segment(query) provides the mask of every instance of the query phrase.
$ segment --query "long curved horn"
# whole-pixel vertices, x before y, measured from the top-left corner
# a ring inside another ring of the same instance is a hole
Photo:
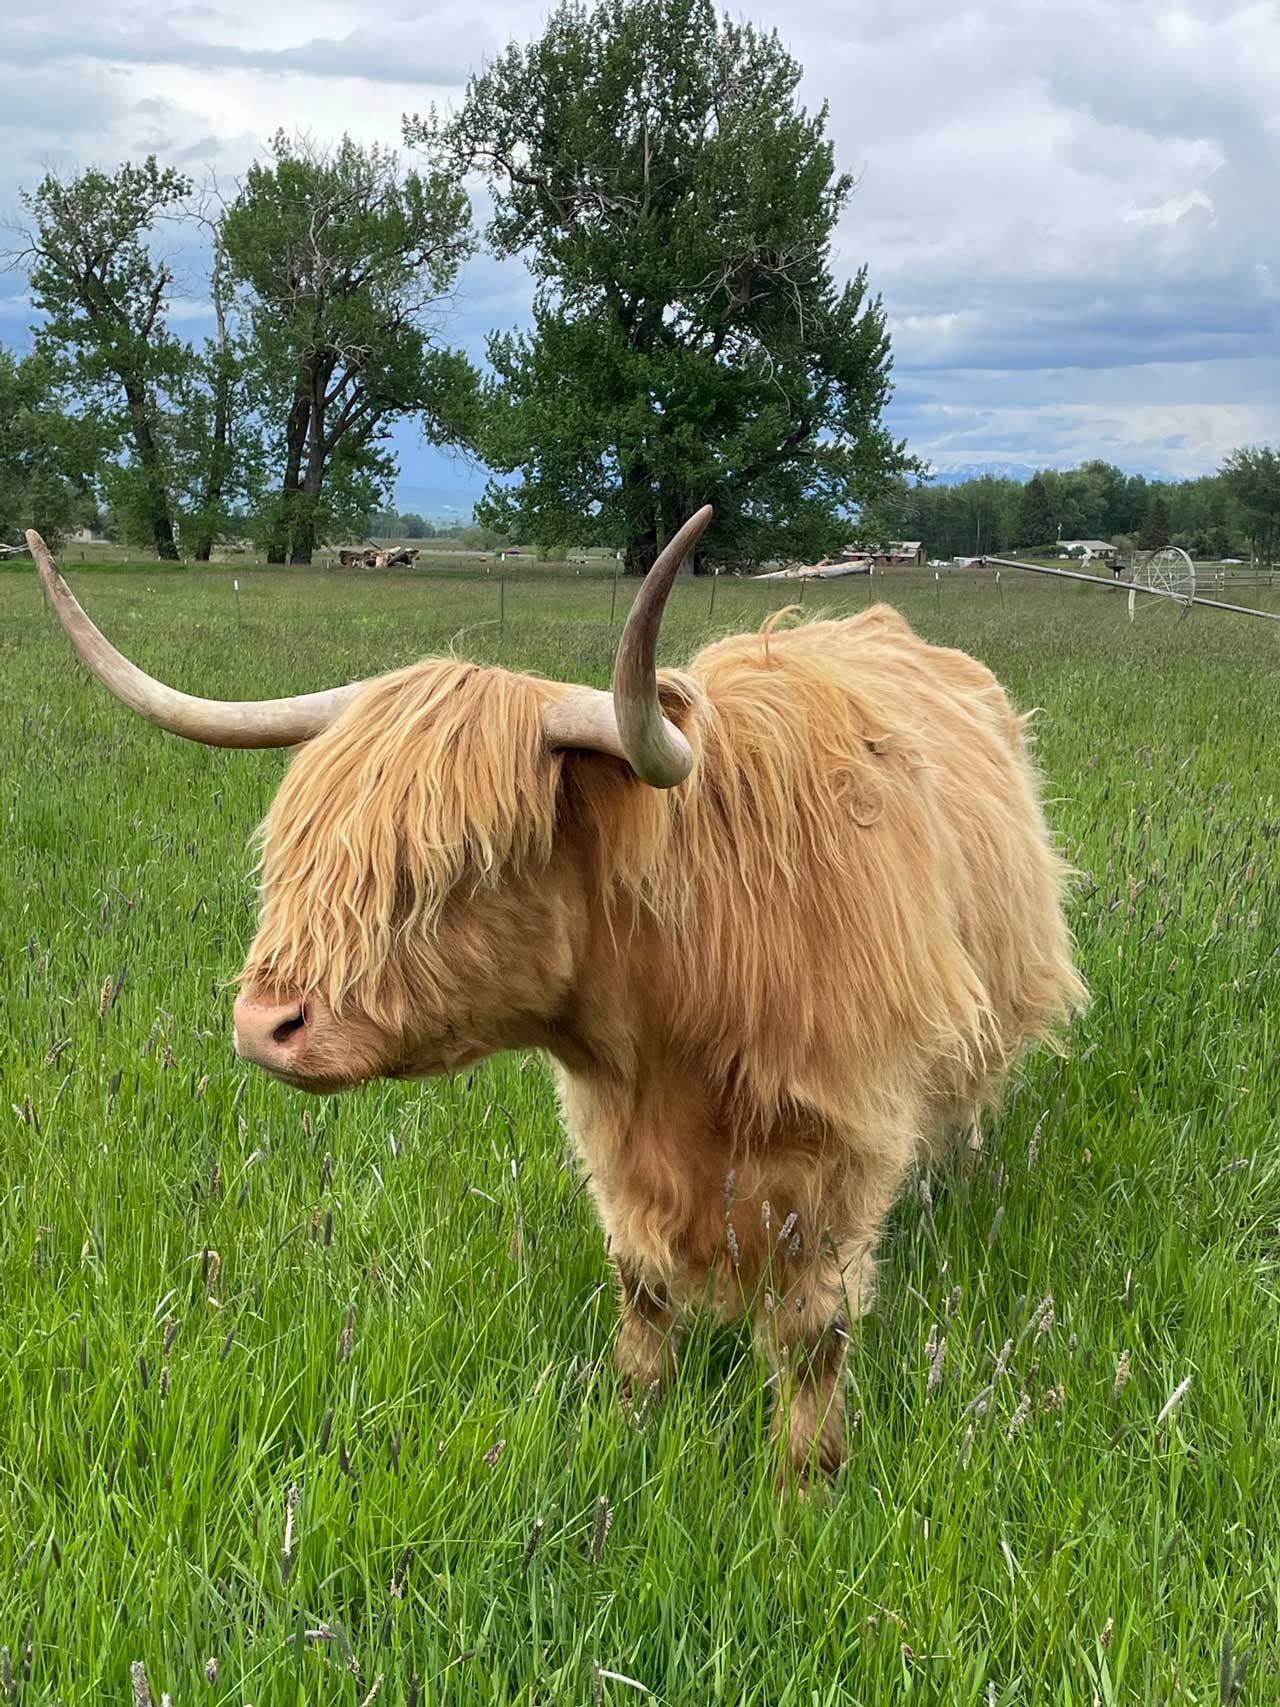
[[[279,699],[254,701],[223,701],[200,698],[177,691],[143,672],[110,644],[84,612],[59,571],[41,535],[29,529],[25,536],[38,566],[43,585],[74,648],[88,670],[128,707],[165,730],[211,746],[252,749],[291,746],[307,741],[322,731],[356,695],[363,683]]]
[[[656,675],[657,638],[665,605],[683,560],[709,524],[714,510],[707,504],[685,523],[651,567],[634,601],[623,632],[616,657],[611,695],[590,688],[572,688],[546,708],[543,731],[552,747],[597,750],[626,760],[639,778],[655,788],[672,788],[688,777],[694,758],[685,736],[662,714]]]

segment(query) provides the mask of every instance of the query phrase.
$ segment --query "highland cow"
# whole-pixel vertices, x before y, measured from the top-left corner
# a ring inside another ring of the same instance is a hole
[[[612,694],[451,659],[427,660],[366,683],[288,700],[231,704],[190,699],[142,674],[107,643],[77,605],[37,536],[32,540],[47,590],[82,659],[123,701],[165,728],[215,745],[300,745],[263,826],[261,915],[234,1010],[237,1051],[292,1086],[329,1093],[373,1079],[447,1074],[503,1049],[543,1049],[554,1061],[564,1119],[586,1169],[621,1293],[616,1360],[625,1391],[646,1393],[670,1373],[687,1311],[746,1312],[779,1382],[775,1424],[795,1472],[835,1471],[843,1454],[842,1370],[849,1326],[869,1308],[877,1233],[909,1170],[940,1140],[977,1143],[977,1122],[1024,1045],[1049,1036],[1082,996],[1060,903],[1064,869],[1051,846],[1020,721],[991,672],[963,653],[924,643],[892,608],[717,640],[679,672],[655,670],[658,623],[679,564],[710,516],[704,509],[677,535],[641,587],[620,644]]]

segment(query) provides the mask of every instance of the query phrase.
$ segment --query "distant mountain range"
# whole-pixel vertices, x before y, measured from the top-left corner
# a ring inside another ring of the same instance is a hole
[[[1037,471],[1033,465],[1009,461],[989,461],[958,464],[946,469],[935,469],[930,483],[939,486],[952,486],[971,480],[987,476],[1004,479],[1011,479],[1025,483]]]
[[[934,471],[930,483],[936,486],[948,487],[986,476],[1002,479],[1009,479],[1024,483],[1038,471],[1034,465],[1019,462],[995,460],[991,461],[965,463]],[[1125,473],[1141,475],[1149,481],[1167,481],[1174,477],[1158,471],[1126,469]]]

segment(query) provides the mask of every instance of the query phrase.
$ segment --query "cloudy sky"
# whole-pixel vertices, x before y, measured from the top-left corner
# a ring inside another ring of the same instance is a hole
[[[754,0],[748,15],[778,30],[805,68],[805,102],[828,102],[839,164],[860,181],[839,233],[838,268],[849,271],[865,260],[888,311],[896,355],[892,426],[940,470],[995,460],[1064,466],[1097,454],[1133,469],[1179,475],[1210,470],[1234,444],[1280,439],[1280,225],[1275,216],[1280,144],[1280,2],[1225,0]],[[46,165],[108,164],[147,153],[229,183],[278,126],[399,143],[401,113],[458,101],[467,74],[507,40],[536,32],[546,7],[492,0],[474,22],[459,8],[380,0],[275,0],[275,4],[51,1],[10,18],[0,64],[0,210],[10,212]],[[485,329],[520,323],[529,293],[522,268],[479,259],[467,273],[452,336],[480,356]],[[404,432],[402,499],[454,487],[459,498],[482,483],[478,473],[429,451]],[[0,277],[0,339],[20,344],[31,318],[20,279]],[[195,322],[196,302],[175,305]]]

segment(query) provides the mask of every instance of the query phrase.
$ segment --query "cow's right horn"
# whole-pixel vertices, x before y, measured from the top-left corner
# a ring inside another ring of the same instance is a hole
[[[690,775],[693,753],[683,733],[663,715],[658,690],[656,666],[657,638],[665,605],[683,560],[709,524],[714,510],[708,504],[686,521],[649,570],[637,594],[623,632],[616,657],[611,695],[586,687],[572,688],[546,708],[543,729],[551,746],[595,750],[625,759],[639,778],[655,788],[673,788]]]

